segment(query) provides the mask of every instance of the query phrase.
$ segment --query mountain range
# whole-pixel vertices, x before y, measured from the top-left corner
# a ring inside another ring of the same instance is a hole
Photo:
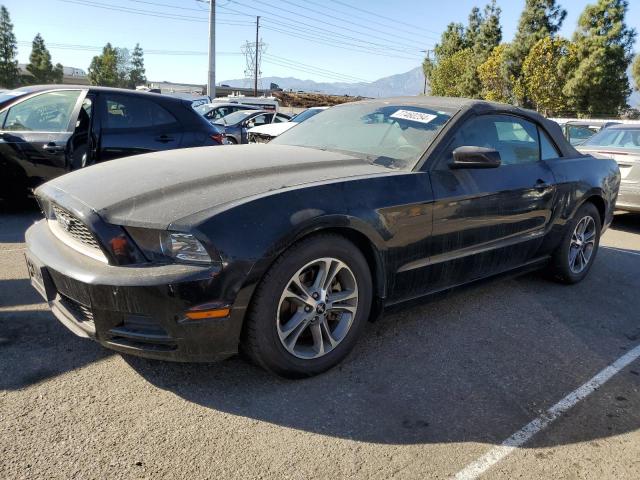
[[[345,95],[371,97],[412,96],[424,92],[425,80],[421,66],[407,72],[384,77],[369,83],[362,82],[358,83],[336,82],[318,82],[311,80],[303,80],[292,77],[261,77],[263,87],[268,87],[272,82],[285,90],[316,92],[338,95]],[[249,86],[243,78],[220,82],[231,87],[245,87]],[[640,92],[635,91],[629,98],[629,103],[632,107],[640,108]]]
[[[421,67],[417,67],[407,72],[386,77],[368,83],[362,82],[358,83],[336,82],[318,82],[311,80],[303,80],[292,77],[262,77],[260,81],[264,87],[268,87],[273,82],[281,88],[287,90],[314,92],[337,95],[345,95],[369,97],[384,97],[408,95],[416,95],[422,93],[424,88],[424,76]],[[234,87],[244,87],[249,86],[244,79],[225,80],[220,83]]]

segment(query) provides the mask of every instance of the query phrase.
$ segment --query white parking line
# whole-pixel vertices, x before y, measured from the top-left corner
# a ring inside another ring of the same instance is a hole
[[[602,248],[609,250],[617,251],[617,252],[630,254],[633,255],[640,256],[640,252],[635,251],[631,251],[620,248],[608,246],[603,246]]]
[[[457,473],[453,478],[457,480],[472,480],[477,478],[518,448],[523,445],[539,432],[544,429],[563,414],[592,393],[640,356],[640,344],[609,365],[584,384],[569,394],[510,437],[481,457]]]

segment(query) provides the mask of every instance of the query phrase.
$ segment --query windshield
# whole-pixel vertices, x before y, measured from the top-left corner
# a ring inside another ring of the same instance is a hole
[[[397,168],[412,167],[419,159],[425,150],[454,112],[444,112],[435,107],[407,105],[391,105],[380,102],[346,104],[331,108],[287,131],[271,142],[275,144],[301,146],[346,153],[365,158],[372,161]]]
[[[210,111],[211,109],[212,111],[213,106],[209,104],[202,104],[195,107],[194,108],[195,111],[202,115],[204,115]]]
[[[308,109],[303,111],[294,117],[289,121],[293,122],[298,123],[302,122],[323,111],[324,110],[318,109]]]
[[[612,147],[617,148],[624,148],[640,150],[640,128],[616,128],[614,129],[604,129],[584,142],[582,146]]]
[[[215,122],[217,124],[234,125],[240,122],[249,116],[257,112],[254,110],[244,110],[242,111],[237,111],[226,116],[220,119]]]

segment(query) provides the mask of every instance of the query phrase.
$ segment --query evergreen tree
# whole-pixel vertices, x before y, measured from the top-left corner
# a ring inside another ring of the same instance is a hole
[[[574,53],[570,43],[566,39],[546,37],[535,44],[524,61],[522,71],[523,84],[526,96],[531,100],[536,109],[546,116],[566,114],[570,109],[567,97],[563,94],[567,73],[571,71],[575,61]]]
[[[561,27],[567,12],[559,6],[555,0],[526,0],[524,9],[520,17],[518,27],[513,41],[507,52],[507,56],[509,67],[509,74],[514,83],[522,83],[521,72],[524,61],[533,46],[540,40],[546,37],[555,35]],[[528,106],[530,102],[525,98],[516,98],[518,103]]]
[[[0,86],[7,88],[14,88],[19,84],[20,74],[16,58],[17,52],[17,43],[8,11],[3,4],[0,8]]]
[[[632,66],[632,76],[634,80],[635,85],[635,89],[640,91],[640,54],[636,55],[636,56]]]
[[[116,54],[116,60],[118,76],[118,87],[127,87],[129,82],[129,78],[131,69],[131,56],[127,48],[115,48]]]
[[[459,51],[439,61],[437,65],[431,72],[430,83],[431,94],[441,96],[464,97],[468,95],[464,88],[464,84],[460,80],[467,70],[469,65],[473,60],[473,53],[472,49],[468,48]]]
[[[464,96],[474,98],[480,97],[481,91],[481,84],[478,74],[478,67],[487,60],[491,52],[501,41],[500,11],[494,0],[485,7],[483,14],[477,6],[471,10],[467,26],[457,23],[449,24],[446,31],[442,34],[441,40],[435,47],[435,61],[426,60],[423,64],[423,69],[432,86],[432,92],[443,91],[449,91],[454,92],[453,96]],[[440,69],[457,72],[457,78],[449,80],[445,79]],[[462,57],[468,62],[464,66],[459,63]],[[453,88],[451,81],[459,82],[459,85]],[[456,55],[464,51],[464,55]],[[455,60],[449,61],[455,56]]]
[[[478,68],[487,60],[494,48],[499,45],[502,37],[500,22],[501,9],[496,4],[495,0],[491,0],[493,1],[485,7],[484,14],[480,14],[477,8],[473,9],[470,18],[470,25],[479,20],[477,31],[470,37],[465,38],[473,52],[472,60],[469,64],[461,80],[463,84],[464,95],[471,98],[481,98],[482,85],[478,73]],[[470,27],[467,32],[474,31]]]
[[[30,72],[33,78],[29,80],[36,84],[61,83],[63,75],[63,68],[61,64],[58,64],[54,67],[52,63],[50,54],[41,35],[38,32],[32,43],[32,49],[29,63],[26,68]]]
[[[576,66],[565,87],[564,92],[570,99],[579,115],[616,115],[627,106],[627,98],[631,92],[627,70],[632,60],[632,47],[636,32],[625,25],[625,16],[629,6],[627,0],[599,0],[594,4],[588,5],[580,16],[577,29],[574,35],[574,42],[576,54]]]
[[[460,23],[450,23],[445,31],[441,34],[441,40],[434,48],[435,58],[436,62],[452,55],[468,47],[466,39],[464,26]]]
[[[502,44],[493,49],[487,60],[478,67],[478,74],[481,85],[481,95],[485,100],[507,103],[511,101],[512,97],[512,85],[508,78],[510,78],[507,69],[507,61],[506,52],[510,45]]]
[[[131,69],[129,73],[129,88],[134,88],[137,86],[145,84],[146,82],[143,51],[139,44],[136,44],[131,57]]]
[[[471,46],[475,45],[478,39],[480,32],[481,26],[483,22],[483,18],[480,9],[477,7],[473,7],[469,15],[468,20],[468,24],[465,30],[465,35],[464,37],[467,45]]]
[[[109,42],[105,46],[101,55],[94,56],[89,67],[88,78],[90,84],[95,85],[116,87],[120,85],[120,79],[118,71],[118,55],[116,49],[115,50]]]

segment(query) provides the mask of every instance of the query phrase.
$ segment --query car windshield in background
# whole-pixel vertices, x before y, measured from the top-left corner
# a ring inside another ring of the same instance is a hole
[[[202,104],[195,107],[194,106],[194,110],[198,113],[202,115],[204,115],[214,108],[211,105],[207,104]]]
[[[17,89],[13,90],[7,90],[0,93],[0,105],[8,101],[18,97],[23,96],[29,93],[29,92],[22,89]]]
[[[323,111],[325,110],[317,109],[308,109],[303,111],[294,117],[290,120],[291,122],[298,123],[302,122]]]
[[[396,168],[406,168],[414,165],[453,113],[453,111],[441,111],[439,107],[430,108],[426,106],[404,105],[391,105],[384,103],[359,103],[338,106],[327,110],[321,115],[314,116],[296,127],[287,131],[272,141],[273,144],[301,146],[345,153],[365,158],[373,162]]]
[[[230,114],[220,119],[215,122],[216,124],[225,125],[232,125],[236,124],[240,122],[244,119],[257,112],[254,110],[244,110],[242,111],[238,111]]]
[[[590,146],[605,147],[620,148],[635,149],[640,150],[640,127],[636,127],[634,128],[610,128],[604,129],[584,142],[581,146]]]

